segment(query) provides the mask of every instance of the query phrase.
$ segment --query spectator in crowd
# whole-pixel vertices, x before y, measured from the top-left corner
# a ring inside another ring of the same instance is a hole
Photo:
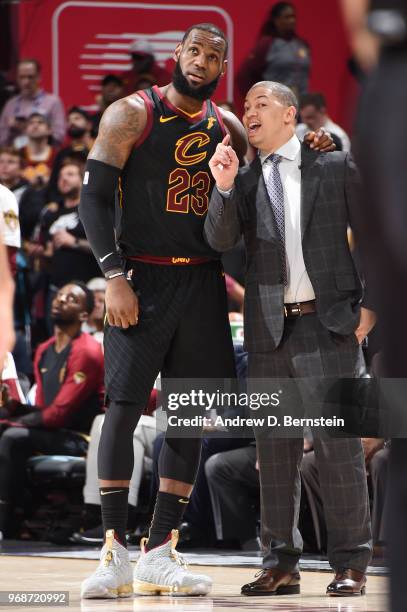
[[[236,83],[241,95],[245,96],[247,92],[254,83],[265,80],[280,82],[290,87],[298,97],[307,93],[311,61],[309,44],[296,35],[296,15],[294,6],[289,2],[278,2],[271,9],[269,15],[260,32],[256,45],[240,67],[236,77]]]
[[[341,150],[349,153],[351,146],[350,139],[344,130],[337,124],[331,120],[327,113],[327,107],[325,97],[320,93],[310,93],[304,95],[300,101],[300,109],[301,123],[297,124],[296,132],[299,139],[303,140],[304,135],[310,130],[317,130],[322,127],[333,136],[337,136],[341,143]]]
[[[92,136],[96,137],[98,132],[100,120],[104,112],[109,105],[123,97],[125,95],[124,84],[122,79],[116,75],[108,74],[101,80],[101,93],[97,98],[97,102],[100,108],[101,109],[91,116],[92,124]]]
[[[8,80],[4,73],[0,72],[0,114],[7,100],[17,93],[17,89],[15,83]]]
[[[50,128],[49,120],[46,115],[36,112],[30,115],[27,120],[26,135],[28,139],[26,146],[22,149],[25,162],[25,167],[23,171],[23,177],[34,186],[40,188],[44,186],[48,183],[55,158],[56,152],[54,147],[49,144]]]
[[[62,148],[56,155],[50,179],[48,193],[51,200],[58,196],[58,179],[63,163],[67,158],[85,163],[89,152],[93,144],[92,129],[92,121],[90,115],[82,108],[75,106],[69,110],[67,117],[67,135],[70,139],[70,144],[66,147]]]
[[[129,50],[132,61],[132,70],[126,72],[121,75],[125,86],[125,95],[129,95],[140,88],[140,83],[143,78],[148,87],[155,84],[159,86],[165,85],[171,81],[171,74],[157,63],[155,58],[153,45],[147,39],[138,39],[132,43]]]
[[[83,165],[72,161],[68,158],[64,162],[59,174],[58,183],[58,190],[61,196],[58,202],[52,202],[45,208],[41,221],[41,228],[42,242],[45,248],[44,257],[48,258],[50,266],[50,291],[49,302],[52,298],[54,293],[71,279],[76,278],[86,283],[92,278],[99,275],[100,271],[86,238],[85,232],[78,214],[78,208],[83,177]]]
[[[256,467],[256,448],[253,443],[248,445],[217,453],[208,458],[205,464],[205,472],[208,484],[217,539],[238,541],[242,548],[246,548],[249,543],[253,546],[257,536],[257,519],[258,515],[255,502],[259,500],[259,476]]]
[[[6,537],[10,535],[10,516],[24,489],[27,459],[35,453],[76,455],[81,456],[85,454],[87,445],[82,433],[88,433],[94,416],[101,411],[103,391],[103,355],[99,344],[89,335],[80,331],[82,323],[94,308],[93,295],[81,282],[73,281],[59,290],[52,303],[52,317],[54,325],[54,335],[37,348],[34,365],[36,386],[35,406],[29,406],[10,401],[4,403],[3,410],[8,411],[8,417],[1,420],[0,451],[0,530]]]
[[[62,102],[57,96],[46,92],[40,87],[41,69],[39,62],[34,59],[22,59],[17,65],[17,81],[20,93],[7,101],[0,116],[0,145],[24,144],[20,137],[24,135],[26,120],[34,111],[47,116],[50,122],[52,138],[55,144],[59,144],[63,141],[65,134],[65,114]],[[15,138],[21,139],[15,144]],[[28,140],[24,137],[24,143]]]
[[[0,183],[5,186],[14,193],[18,203],[20,202],[22,196],[30,184],[23,178],[24,162],[24,157],[23,152],[12,147],[0,147]]]
[[[103,277],[94,277],[87,284],[88,289],[92,291],[93,293],[95,305],[92,312],[82,326],[82,331],[88,333],[94,337],[97,341],[103,345],[104,314],[105,299],[106,283],[106,279]]]

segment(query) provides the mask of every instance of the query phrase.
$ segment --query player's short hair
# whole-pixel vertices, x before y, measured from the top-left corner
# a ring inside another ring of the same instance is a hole
[[[85,304],[86,306],[85,310],[89,315],[94,310],[95,304],[94,296],[93,291],[88,288],[84,282],[76,280],[73,280],[66,284],[71,284],[80,287],[84,292],[86,296],[86,300]]]
[[[208,32],[213,34],[219,37],[223,40],[225,44],[224,57],[226,57],[228,52],[228,41],[226,36],[224,32],[219,28],[215,25],[211,23],[200,23],[192,26],[187,29],[182,39],[181,43],[184,44],[191,31],[196,29]]]
[[[309,93],[303,95],[300,100],[300,108],[304,108],[309,105],[314,106],[317,110],[321,110],[326,107],[326,99],[322,93]]]
[[[287,86],[281,83],[272,81],[261,81],[254,84],[251,89],[260,86],[267,88],[278,101],[285,106],[294,106],[298,113],[298,100],[296,96],[292,90]]]

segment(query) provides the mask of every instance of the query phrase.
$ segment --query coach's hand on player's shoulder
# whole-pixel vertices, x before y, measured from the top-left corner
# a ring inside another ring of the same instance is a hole
[[[215,152],[209,162],[209,166],[216,183],[217,188],[223,191],[227,191],[233,187],[234,180],[238,172],[239,165],[239,161],[235,151],[229,144],[230,136],[228,133],[224,138],[222,142],[217,145]]]
[[[116,326],[126,329],[130,326],[138,324],[139,305],[137,297],[124,276],[119,277],[108,280],[106,289],[105,298],[107,320],[109,325]]]

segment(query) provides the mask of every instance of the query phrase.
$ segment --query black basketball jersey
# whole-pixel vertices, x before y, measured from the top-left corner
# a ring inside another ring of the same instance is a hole
[[[147,111],[147,126],[133,149],[121,174],[118,198],[117,233],[118,244],[125,256],[146,255],[176,257],[194,257],[205,256],[219,259],[219,254],[208,246],[203,237],[203,226],[214,181],[207,164],[226,133],[218,108],[209,100],[204,102],[201,112],[191,116],[172,105],[162,94],[157,86],[137,93],[144,99]]]

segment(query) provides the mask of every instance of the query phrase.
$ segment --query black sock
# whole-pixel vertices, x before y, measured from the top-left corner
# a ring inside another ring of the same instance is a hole
[[[189,499],[183,496],[159,491],[157,497],[152,522],[150,527],[148,543],[145,550],[149,550],[162,544],[172,529],[177,529],[187,506]]]
[[[117,538],[123,546],[127,547],[127,544],[125,534],[127,526],[128,506],[128,498],[129,488],[122,487],[116,486],[118,487],[100,487],[102,520],[103,522],[104,532],[110,529],[114,529]]]

